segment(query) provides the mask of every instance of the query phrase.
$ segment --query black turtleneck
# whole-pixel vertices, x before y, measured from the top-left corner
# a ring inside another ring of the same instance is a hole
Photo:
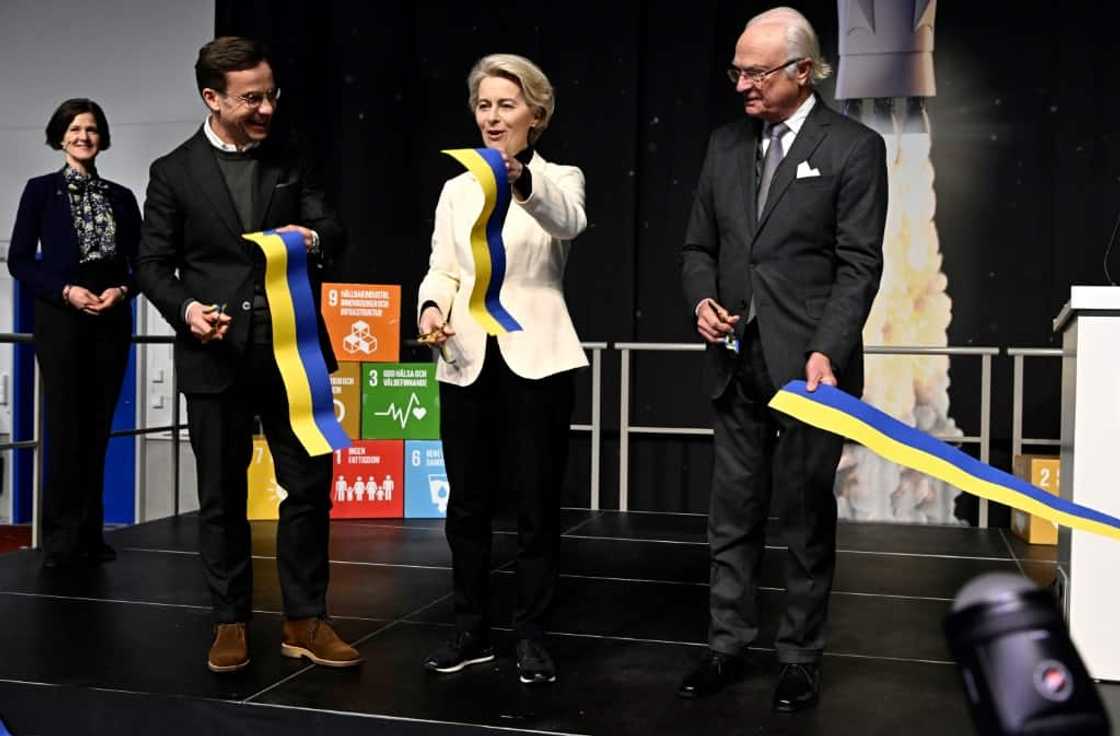
[[[529,164],[534,154],[534,148],[531,144],[514,156],[523,166],[522,172],[518,179],[512,186],[519,199],[524,200],[528,199],[532,193],[532,179]]]

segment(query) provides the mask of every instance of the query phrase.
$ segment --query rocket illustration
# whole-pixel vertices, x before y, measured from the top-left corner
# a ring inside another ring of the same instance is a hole
[[[836,99],[842,100],[845,113],[870,125],[882,133],[905,132],[928,132],[924,99],[936,95],[933,59],[936,0],[838,0],[839,38],[839,62],[836,83]],[[899,97],[906,102],[899,122],[897,107]],[[895,125],[900,122],[902,130],[896,132]]]
[[[865,345],[947,345],[952,308],[937,229],[931,130],[925,102],[936,94],[933,59],[936,0],[838,0],[839,59],[835,92],[845,114],[875,129],[884,138],[890,195],[883,243],[884,269],[880,289],[864,329]],[[947,484],[888,463],[859,446],[846,446],[837,477],[837,505],[842,518],[913,523],[960,524],[955,503],[960,491]],[[867,360],[864,400],[931,435],[948,438],[965,436],[950,415],[949,360],[947,356],[911,355]],[[984,524],[986,504],[980,504],[979,521]]]

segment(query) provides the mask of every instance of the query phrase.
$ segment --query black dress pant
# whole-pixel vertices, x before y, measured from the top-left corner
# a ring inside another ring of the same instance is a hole
[[[778,660],[791,663],[809,663],[818,661],[825,645],[829,597],[835,569],[836,503],[832,486],[842,449],[842,438],[812,427],[766,407],[775,392],[762,352],[755,321],[747,329],[737,371],[725,393],[715,401],[715,454],[708,529],[711,559],[710,586],[710,647],[717,652],[738,656],[755,640],[759,630],[758,584],[765,547],[765,528],[771,509],[780,517],[782,534],[785,602],[775,641]]]
[[[277,482],[288,494],[280,504],[277,534],[277,556],[284,611],[289,619],[316,617],[326,614],[325,596],[329,578],[328,549],[329,536],[330,488],[333,469],[333,454],[311,457],[291,430],[285,390],[269,344],[251,344],[239,361],[239,372],[232,386],[218,394],[187,394],[188,421],[192,446],[196,457],[200,515],[199,546],[217,623],[244,622],[250,618],[252,586],[251,531],[247,518],[248,468],[251,461],[254,415],[259,417],[274,460]]]
[[[516,595],[513,623],[518,638],[540,639],[544,635],[553,605],[558,574],[562,480],[567,461],[570,420],[573,402],[573,376],[571,370],[536,380],[519,377],[508,368],[493,338],[488,339],[483,372],[473,384],[463,387],[441,382],[441,435],[450,491],[445,531],[453,556],[454,607],[458,629],[485,636],[489,625],[489,592],[492,521],[501,488],[511,485],[517,508],[518,544],[515,575]]]
[[[128,363],[132,322],[129,304],[122,303],[95,317],[75,309],[38,299],[35,304],[34,330],[35,348],[45,395],[45,426],[48,460],[45,464],[42,505],[42,546],[46,554],[66,559],[103,545],[103,483],[106,455],[113,416]]]

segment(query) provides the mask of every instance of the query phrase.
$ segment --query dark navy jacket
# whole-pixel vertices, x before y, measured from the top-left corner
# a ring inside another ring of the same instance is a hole
[[[8,260],[9,271],[23,286],[30,288],[37,297],[58,304],[62,304],[62,291],[65,285],[74,282],[78,266],[79,250],[66,183],[61,170],[29,180],[22,195],[11,239]],[[128,188],[105,180],[109,187],[109,199],[116,223],[116,249],[124,259],[121,285],[127,286],[129,299],[138,293],[128,269],[136,255],[140,235],[141,217],[135,197]],[[41,245],[42,257],[37,259],[37,251]]]

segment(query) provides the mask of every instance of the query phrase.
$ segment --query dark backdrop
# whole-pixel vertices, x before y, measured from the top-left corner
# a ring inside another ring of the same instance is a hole
[[[426,266],[434,205],[443,181],[458,170],[438,149],[479,144],[466,100],[465,76],[478,57],[496,51],[520,53],[539,63],[557,88],[557,116],[538,146],[546,158],[583,167],[587,179],[589,228],[572,249],[566,292],[577,329],[584,340],[692,341],[693,331],[678,285],[677,255],[708,131],[742,113],[736,96],[722,75],[745,20],[770,5],[740,2],[382,3],[217,0],[216,31],[261,37],[272,45],[284,95],[279,122],[299,129],[327,163],[329,185],[350,233],[350,249],[335,275],[342,280],[402,284],[406,315]],[[939,3],[936,26],[937,97],[930,101],[939,231],[954,314],[950,345],[1041,346],[1053,344],[1049,326],[1073,283],[1104,284],[1100,258],[1120,201],[1116,68],[1120,48],[1107,4],[1079,2]],[[632,441],[631,506],[638,509],[705,511],[711,456],[708,440],[636,437]],[[637,357],[632,421],[645,424],[704,425],[709,411],[699,389],[697,355]],[[1028,374],[1027,434],[1057,434],[1058,365],[1037,364]],[[609,508],[617,497],[617,355],[605,360],[603,502]],[[953,362],[952,414],[969,435],[979,431],[979,365],[963,359]],[[993,460],[1009,467],[1010,360],[996,361]],[[836,61],[837,13],[833,2],[791,2],[815,23],[828,59]],[[588,481],[586,436],[575,437],[567,502],[586,506]],[[588,394],[585,375],[576,421],[587,421]],[[821,89],[831,105],[831,79]]]

